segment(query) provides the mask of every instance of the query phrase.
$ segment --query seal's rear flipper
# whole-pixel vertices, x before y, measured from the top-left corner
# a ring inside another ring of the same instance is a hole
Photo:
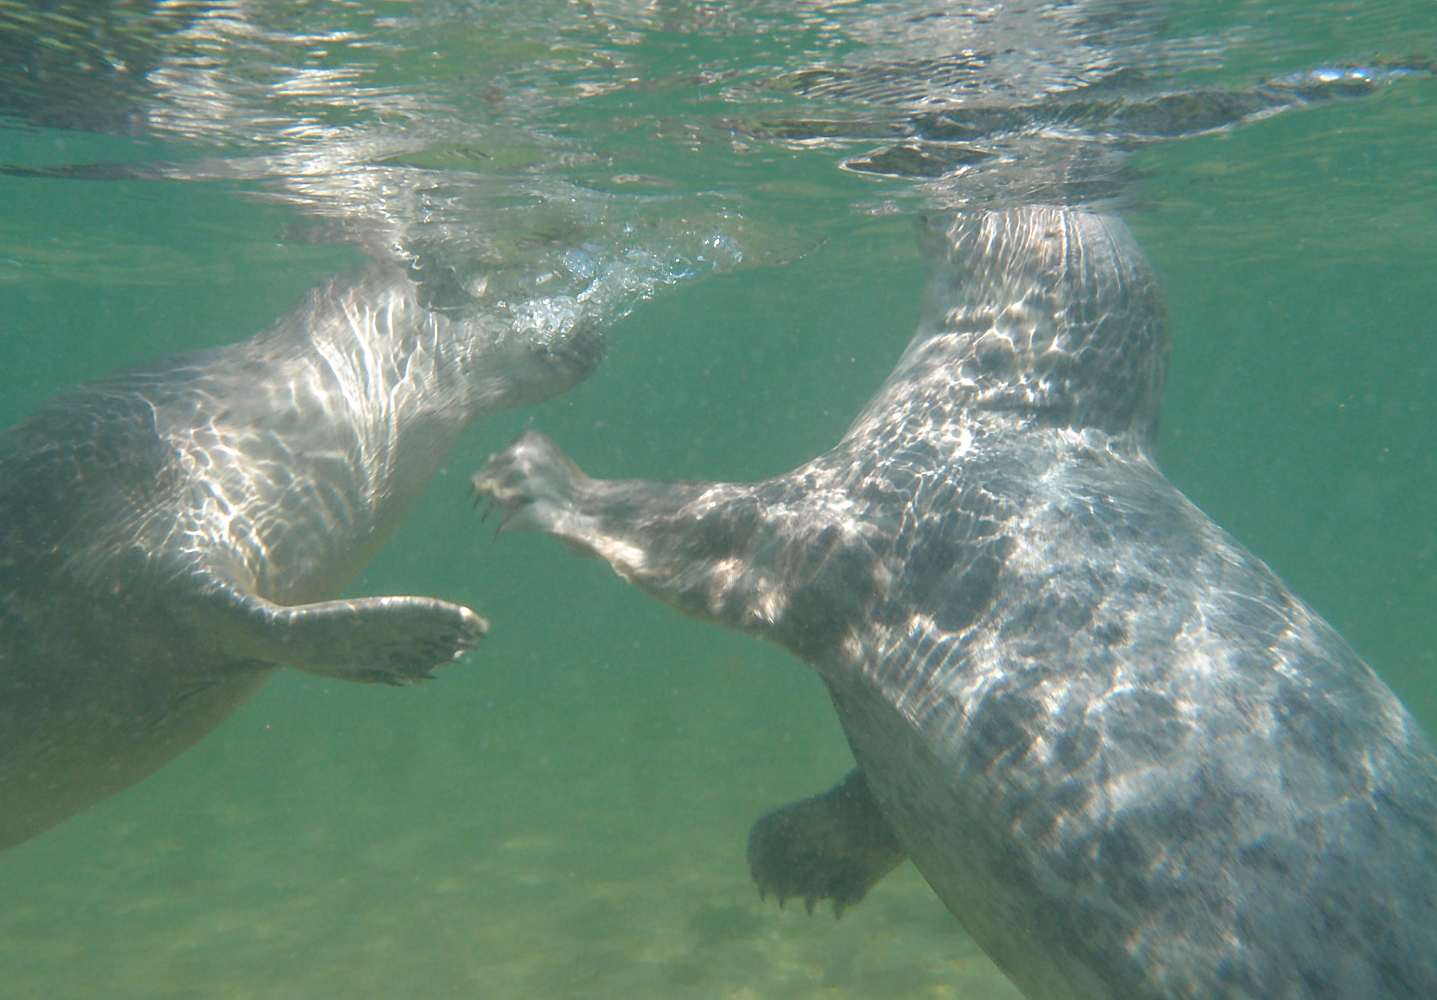
[[[487,630],[487,623],[467,608],[428,597],[370,597],[285,607],[252,597],[240,599],[248,620],[248,657],[318,675],[357,682],[402,685],[432,678],[434,669],[452,662],[467,650],[472,649]]]
[[[773,892],[781,905],[790,897],[803,897],[810,914],[818,901],[831,898],[836,916],[865,897],[873,886],[906,859],[906,854],[875,803],[860,770],[855,768],[837,785],[823,793],[782,806],[756,820],[750,832],[747,852],[750,872],[763,898]]]

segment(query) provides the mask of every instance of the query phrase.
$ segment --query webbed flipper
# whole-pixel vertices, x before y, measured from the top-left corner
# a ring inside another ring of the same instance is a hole
[[[604,480],[588,477],[543,434],[529,430],[492,458],[472,480],[479,495],[490,499],[501,517],[501,530],[534,530],[556,537],[578,553],[604,558],[622,577],[684,613],[780,643],[811,663],[820,662],[863,623],[879,593],[873,577],[878,556],[865,535],[854,530],[849,504],[813,501],[802,471],[753,484]]]
[[[432,678],[434,669],[447,665],[474,646],[487,630],[487,622],[465,607],[432,598],[403,596],[354,598],[291,606],[280,605],[252,596],[230,592],[226,601],[241,613],[240,633],[226,647],[244,658],[347,681],[403,685]]]
[[[747,852],[750,873],[764,899],[772,892],[781,906],[789,898],[802,897],[810,914],[822,899],[832,900],[835,917],[864,898],[874,885],[906,860],[906,854],[879,809],[860,770],[855,768],[837,785],[823,793],[788,804],[761,816],[750,830]]]

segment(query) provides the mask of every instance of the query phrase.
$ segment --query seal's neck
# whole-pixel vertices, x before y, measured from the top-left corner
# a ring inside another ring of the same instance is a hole
[[[253,341],[253,349],[265,354],[293,355],[301,379],[306,372],[323,384],[334,410],[352,409],[356,423],[410,426],[438,420],[458,428],[503,409],[536,402],[570,387],[593,371],[602,353],[603,337],[584,316],[554,329],[538,329],[517,317],[475,304],[466,310],[440,312],[427,307],[409,276],[393,264],[379,263],[341,275],[313,289],[302,303]]]
[[[1140,452],[1148,452],[1155,438],[1165,375],[1168,336],[1165,305],[1154,273],[1126,226],[1118,220],[1070,209],[1032,206],[1007,211],[974,213],[920,223],[920,237],[930,273],[920,327],[874,404],[915,412],[931,404],[937,421],[1096,430]]]
[[[311,290],[301,303],[251,342],[261,354],[294,355],[295,378],[314,381],[314,394],[327,396],[330,411],[355,410],[352,419],[364,424],[412,419],[425,411],[440,409],[453,412],[453,419],[463,424],[469,400],[460,363],[466,346],[447,334],[445,318],[422,306],[413,285],[397,267],[377,263],[337,276]]]

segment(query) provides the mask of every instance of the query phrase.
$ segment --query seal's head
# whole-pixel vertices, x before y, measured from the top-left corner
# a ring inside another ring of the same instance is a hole
[[[468,359],[471,409],[476,418],[503,409],[535,403],[564,391],[584,380],[598,368],[606,349],[605,317],[593,315],[569,295],[525,302],[506,317],[487,316],[472,318],[471,349]]]
[[[1117,436],[1132,433],[1137,448],[1146,449],[1155,436],[1165,374],[1168,336],[1165,304],[1156,276],[1128,229],[1116,219],[1044,206],[1029,206],[1017,209],[920,220],[919,231],[930,275],[920,327],[893,377],[923,378],[939,370],[965,393],[965,407],[1013,414],[1041,425],[1092,428]]]

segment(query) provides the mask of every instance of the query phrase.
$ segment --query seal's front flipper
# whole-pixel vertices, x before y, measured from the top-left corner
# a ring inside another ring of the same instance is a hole
[[[606,559],[620,575],[666,601],[700,617],[724,618],[709,598],[716,596],[706,582],[716,555],[715,547],[726,544],[723,526],[705,523],[724,516],[728,494],[746,492],[746,488],[711,484],[633,480],[597,480],[586,475],[546,435],[529,430],[492,458],[473,479],[475,490],[501,512],[500,530],[531,530],[551,535],[579,554]]]
[[[602,531],[595,518],[584,510],[586,496],[596,484],[546,436],[538,432],[530,431],[521,435],[504,451],[492,456],[484,469],[473,477],[474,488],[481,496],[490,498],[494,508],[501,511],[500,531],[527,530],[553,535],[585,555],[600,555],[592,546],[600,544]]]
[[[434,669],[449,664],[475,645],[487,630],[487,623],[467,608],[432,598],[412,597],[372,597],[285,607],[251,597],[245,600],[251,658],[323,676],[364,683],[407,684],[432,678]]]
[[[750,832],[747,853],[750,872],[763,898],[773,892],[781,905],[789,898],[802,896],[811,914],[817,901],[831,898],[836,916],[865,897],[871,888],[906,859],[906,854],[875,803],[860,770],[855,768],[838,784],[824,793],[783,806],[757,819]]]
[[[805,485],[801,473],[753,484],[599,480],[588,477],[544,435],[530,431],[493,457],[474,479],[475,489],[502,513],[501,529],[538,530],[562,540],[573,550],[605,559],[622,577],[687,614],[781,642],[811,662],[821,658],[853,631],[856,603],[876,599],[870,580],[874,556],[852,529],[852,518],[843,507],[804,500]]]

